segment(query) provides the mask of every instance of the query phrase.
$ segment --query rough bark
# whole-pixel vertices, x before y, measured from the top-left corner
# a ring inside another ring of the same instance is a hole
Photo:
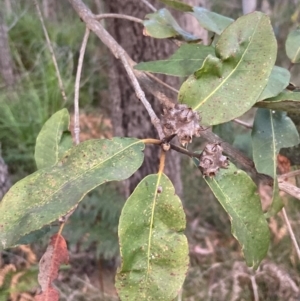
[[[114,132],[115,136],[122,136],[144,138],[157,138],[157,134],[144,107],[137,98],[128,79],[126,72],[120,62],[115,59],[111,56],[110,71],[110,81],[109,86],[111,101],[111,109]],[[155,40],[149,37],[144,37],[142,33],[144,26],[126,20],[118,19],[114,19],[107,22],[109,31],[133,59],[137,62],[166,58],[175,51],[176,45],[168,41]],[[158,171],[158,157],[159,151],[158,147],[147,146],[145,152],[145,159],[144,163],[137,173],[130,178],[125,185],[127,195],[133,190],[141,179],[147,175]],[[108,13],[118,13],[131,15],[142,19],[150,11],[141,1],[135,0],[117,0],[107,2]],[[170,152],[167,157],[166,172],[171,179],[176,189],[176,192],[180,195],[182,191],[182,187],[180,175],[180,158],[178,154],[174,152]],[[162,108],[152,95],[147,94],[147,99],[152,105],[158,116],[162,114]],[[168,84],[177,87],[179,83],[177,79],[173,78],[168,80]],[[161,78],[166,81],[165,77]],[[173,95],[174,101],[176,96]]]
[[[4,161],[0,155],[0,202],[1,200],[8,190],[10,188],[11,184],[8,172],[7,167]]]
[[[10,49],[8,39],[7,28],[2,14],[0,11],[0,73],[3,80],[7,87],[11,87],[15,82],[15,77],[13,71],[13,61],[12,61]]]
[[[56,0],[43,0],[42,3],[43,16],[47,19],[52,21],[56,20],[57,13],[57,9],[58,1]]]
[[[257,4],[257,0],[242,0],[243,12],[243,14],[247,14],[252,12],[256,10]]]

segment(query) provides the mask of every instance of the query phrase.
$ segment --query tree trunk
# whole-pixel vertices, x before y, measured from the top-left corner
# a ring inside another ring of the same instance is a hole
[[[243,14],[247,14],[255,11],[257,6],[257,0],[242,0],[243,12]]]
[[[145,109],[136,96],[126,73],[120,62],[111,56],[109,89],[111,98],[111,109],[114,132],[115,136],[120,136],[144,138],[158,138],[156,131],[152,125]],[[109,20],[107,28],[114,37],[136,62],[147,61],[165,58],[171,55],[177,48],[175,44],[169,41],[162,41],[143,36],[143,26],[140,24],[121,19]],[[159,159],[158,160],[159,148],[156,146],[146,146],[144,163],[137,173],[130,178],[125,184],[125,192],[127,196],[131,193],[140,180],[147,175],[158,171]],[[143,19],[147,13],[152,13],[142,1],[132,0],[117,0],[113,1],[108,1],[107,6],[109,12],[131,15]],[[172,181],[176,189],[176,193],[180,195],[182,192],[182,185],[180,175],[180,158],[178,153],[171,151],[167,154],[167,159],[165,171]],[[156,99],[147,93],[147,98],[159,117],[162,112],[162,108]],[[177,87],[179,83],[176,78],[168,79],[168,84]],[[162,81],[166,81],[166,77],[161,77]],[[172,95],[175,101],[176,95]]]
[[[0,157],[0,201],[6,193],[10,187],[11,185],[9,176],[8,172],[7,167],[1,156]]]
[[[10,49],[8,39],[7,28],[2,14],[0,11],[0,73],[3,80],[7,87],[11,87],[15,83],[15,79],[13,71],[13,61],[12,61]]]
[[[57,9],[58,1],[56,0],[43,0],[42,2],[42,6],[43,16],[47,19],[51,21],[55,21],[56,19],[57,13]]]

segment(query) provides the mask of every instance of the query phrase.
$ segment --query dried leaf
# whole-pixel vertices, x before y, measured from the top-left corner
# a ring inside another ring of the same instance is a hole
[[[69,260],[69,256],[66,243],[64,238],[60,234],[56,234],[51,237],[50,243],[45,253],[42,257],[39,264],[39,270],[38,281],[40,285],[42,290],[42,294],[36,296],[34,301],[59,301],[59,294],[52,286],[52,282],[56,279],[58,275],[58,271],[61,264],[67,264]]]

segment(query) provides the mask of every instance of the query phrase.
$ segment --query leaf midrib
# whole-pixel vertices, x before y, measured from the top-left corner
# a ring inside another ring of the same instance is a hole
[[[225,199],[228,205],[229,203],[230,205],[230,199],[227,194],[224,193],[223,190],[215,179],[211,180],[214,182],[221,193],[225,198]],[[239,215],[236,211],[237,210],[233,210],[236,215],[239,219],[243,221],[242,224],[244,225],[245,229],[248,229],[245,222],[243,220],[242,216]],[[212,191],[213,191],[213,190],[210,184],[209,185],[210,187]],[[230,216],[229,212],[224,208],[229,215]],[[232,206],[230,207],[233,209],[235,209]],[[248,232],[252,233],[251,231]],[[207,183],[209,183],[208,180]]]
[[[118,155],[130,147],[142,142],[143,141],[139,140],[132,144],[131,144],[125,148],[124,148],[113,155],[109,157],[105,160],[96,165],[91,168],[88,169],[83,173],[78,176],[77,177],[65,182],[54,192],[47,198],[45,200],[44,204],[49,203],[49,200],[57,193],[67,184],[71,182],[74,182],[79,178],[83,176],[87,173],[97,168],[102,164],[103,164],[112,158]],[[32,209],[36,207],[36,204],[33,204],[33,206],[28,206],[27,209]],[[82,199],[81,197],[80,201]],[[28,231],[27,233],[29,233]]]
[[[151,213],[150,226],[148,239],[147,258],[147,268],[146,281],[148,278],[149,273],[150,275],[150,257],[152,238],[152,232],[153,234],[152,228],[153,230],[154,215],[156,203],[156,201],[158,193],[158,187],[162,176],[162,172],[159,172],[158,175],[155,187],[155,190],[153,200],[152,208]]]
[[[214,90],[195,107],[192,109],[196,110],[202,105],[213,95],[218,91],[220,87],[224,85],[231,76],[237,69],[243,60],[243,59],[245,55],[248,51],[248,47],[249,48],[251,44],[256,31],[258,26],[262,19],[260,18],[259,22],[256,23],[255,30],[254,30],[249,43],[244,52],[241,58],[236,66],[226,77]]]

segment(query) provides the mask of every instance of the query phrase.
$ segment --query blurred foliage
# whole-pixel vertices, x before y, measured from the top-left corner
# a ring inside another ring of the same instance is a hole
[[[79,205],[68,221],[64,229],[64,235],[68,242],[70,249],[77,253],[85,252],[89,250],[95,252],[96,258],[100,259],[110,260],[114,258],[119,254],[118,237],[118,223],[120,214],[126,199],[120,194],[116,183],[107,183],[93,190]]]
[[[0,91],[0,138],[3,157],[9,165],[15,180],[19,179],[35,170],[34,155],[35,140],[44,122],[55,112],[64,107],[71,108],[78,55],[85,27],[78,22],[73,22],[77,17],[66,1],[59,1],[56,20],[45,20],[54,49],[68,98],[68,103],[63,103],[51,57],[48,50],[40,22],[37,17],[34,6],[27,1],[14,1],[14,16],[6,16],[9,33],[10,45],[18,79],[13,93],[6,93],[2,87]],[[190,301],[211,300],[252,300],[252,292],[249,288],[249,280],[252,272],[242,262],[242,257],[237,243],[231,236],[228,217],[221,206],[210,192],[199,171],[187,157],[182,162],[183,169],[182,174],[184,193],[183,200],[188,223],[186,232],[189,238],[191,261],[191,267],[183,289],[182,300]],[[109,260],[118,255],[118,247],[117,228],[120,212],[125,201],[114,183],[99,188],[90,193],[78,207],[64,229],[64,235],[68,241],[71,254],[87,253],[84,259],[77,260],[81,266],[91,265],[94,272],[99,270],[94,261],[90,262],[86,259],[89,252],[98,259],[103,258]],[[257,279],[260,300],[294,300],[295,287],[300,285],[300,266],[282,218],[278,216],[269,220],[272,234],[272,245],[267,259],[260,272],[261,278]],[[102,96],[103,90],[107,89],[107,57],[106,50],[95,36],[91,33],[86,52],[80,90],[80,104],[85,111],[94,111],[94,107],[105,107],[105,101]],[[284,46],[288,32],[299,24],[300,16],[299,1],[258,0],[258,9],[270,14],[278,43],[279,49],[277,65],[288,67],[289,61],[285,53]],[[106,300],[106,296],[101,297],[96,283],[98,278],[91,283],[85,273],[70,275],[71,280],[62,281],[59,285],[62,292],[62,300],[67,300],[70,294],[78,294],[73,300]],[[215,130],[226,140],[232,141],[232,127],[235,135],[234,145],[250,156],[249,141],[249,130],[244,130],[238,125],[230,123]],[[235,19],[242,14],[242,1],[238,0],[228,1],[213,0],[208,1],[211,10]],[[287,209],[296,237],[300,237],[300,203],[289,198]],[[0,295],[4,292],[8,297],[11,278],[14,272],[7,274],[5,285],[0,286]],[[292,80],[296,85],[300,85],[299,66],[295,66],[292,71]],[[27,279],[31,281],[36,280],[37,266],[31,265]],[[35,246],[36,253],[42,254],[47,243],[47,235],[40,244]],[[203,145],[195,139],[194,148],[199,149]],[[15,259],[5,259],[4,264],[15,263]],[[85,3],[92,8],[96,1],[90,0]],[[245,121],[251,122],[253,116],[246,116]],[[286,288],[286,294],[277,288]],[[4,86],[0,79],[0,87]],[[273,292],[279,292],[276,297]]]
[[[77,22],[73,24],[74,16],[73,11],[60,20],[53,22],[45,20],[46,26],[52,43],[66,93],[68,99],[67,104],[63,101],[59,87],[53,62],[48,48],[46,44],[40,21],[37,17],[34,7],[28,7],[21,6],[14,13],[18,19],[9,31],[10,46],[17,76],[17,82],[12,91],[0,90],[0,139],[2,147],[2,154],[16,180],[21,178],[36,169],[33,157],[36,137],[45,121],[54,113],[64,107],[71,108],[72,104],[75,77],[80,46],[85,28],[83,24]],[[104,69],[106,65],[106,53],[102,49],[100,42],[95,36],[91,35],[87,49],[81,83],[80,100],[81,107],[87,108],[101,104],[101,90],[106,88],[107,82]],[[8,26],[13,21],[7,20]],[[4,84],[0,82],[0,87]]]

